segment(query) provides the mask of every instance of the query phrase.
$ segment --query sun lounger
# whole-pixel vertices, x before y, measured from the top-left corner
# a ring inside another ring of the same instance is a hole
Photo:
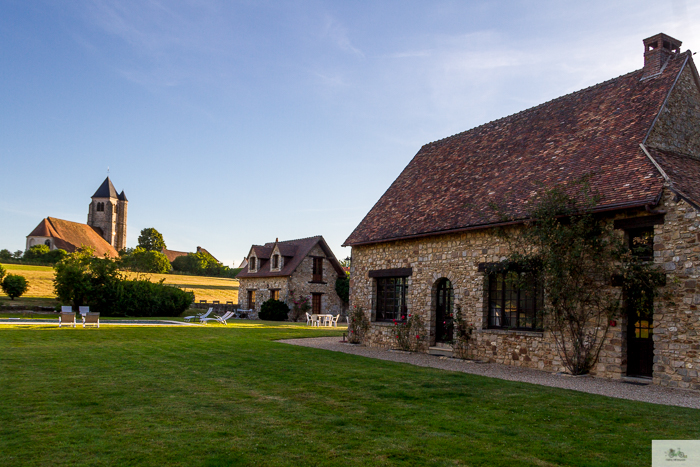
[[[66,307],[64,306],[59,316],[59,329],[63,325],[72,325],[75,329],[76,321],[76,316],[71,307],[70,306]],[[68,309],[68,311],[65,310]]]
[[[87,312],[83,317],[83,328],[87,325],[96,325],[99,329],[99,319],[100,313],[91,312]]]
[[[205,318],[201,320],[200,321],[205,324],[206,324],[207,321],[217,321],[222,324],[226,325],[227,323],[226,321],[232,317],[233,317],[234,313],[235,312],[226,312],[223,316],[219,317],[220,316],[216,316],[212,318]]]
[[[236,312],[226,312],[225,314],[220,317],[216,316],[213,318],[205,318],[205,319],[201,321],[206,325],[206,321],[213,321],[215,320],[222,324],[226,325],[227,324],[227,320],[233,317],[235,313]]]
[[[189,322],[193,320],[199,319],[200,321],[205,318],[207,318],[212,312],[214,307],[210,307],[206,313],[201,313],[196,315],[190,316],[185,317],[183,318],[185,322]]]

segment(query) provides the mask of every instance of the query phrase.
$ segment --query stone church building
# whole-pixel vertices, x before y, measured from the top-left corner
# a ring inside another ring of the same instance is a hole
[[[516,229],[526,220],[528,207],[542,189],[588,177],[592,188],[602,196],[595,210],[612,221],[627,240],[643,239],[653,251],[649,258],[668,276],[663,291],[672,293],[673,300],[655,300],[652,318],[644,319],[633,309],[609,325],[602,351],[592,371],[596,376],[612,378],[642,377],[664,386],[700,389],[700,179],[700,79],[690,51],[681,52],[681,42],[663,33],[644,40],[643,68],[518,113],[423,146],[344,243],[352,247],[351,305],[362,306],[371,322],[368,345],[393,347],[392,321],[412,312],[420,315],[430,330],[429,345],[448,349],[453,336],[447,335],[444,324],[458,303],[474,329],[470,345],[476,357],[500,363],[562,372],[564,368],[550,330],[537,318],[542,302],[536,283],[526,293],[508,288],[502,273],[488,274],[484,265],[503,260],[509,249],[494,230],[504,224],[504,213],[511,220],[509,228]],[[498,205],[507,212],[498,214],[492,206]]]
[[[126,248],[127,209],[128,201],[123,190],[119,195],[108,176],[94,194],[88,208],[87,224],[83,224],[51,217],[44,218],[37,227],[27,236],[26,245],[27,250],[35,245],[45,244],[51,249],[63,249],[70,253],[75,251],[83,246],[88,246],[94,248],[96,256],[102,256],[106,254],[111,257],[118,257],[118,251]]]

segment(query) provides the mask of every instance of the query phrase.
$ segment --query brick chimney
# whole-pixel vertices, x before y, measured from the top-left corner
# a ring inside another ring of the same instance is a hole
[[[661,33],[643,40],[645,50],[644,55],[644,66],[642,79],[650,77],[661,73],[668,59],[674,55],[680,53],[680,47],[682,42],[665,34]]]

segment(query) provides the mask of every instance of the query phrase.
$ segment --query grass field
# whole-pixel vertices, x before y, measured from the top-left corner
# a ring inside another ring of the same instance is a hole
[[[99,329],[77,329],[0,327],[0,388],[0,465],[153,465],[220,466],[238,465],[363,466],[390,465],[417,466],[555,466],[649,466],[651,439],[700,439],[700,411],[648,404],[402,364],[276,343],[275,339],[336,334],[340,331],[285,324],[233,322],[230,326],[199,328],[130,328],[104,326]]]
[[[222,304],[229,300],[238,303],[238,281],[234,279],[168,274],[141,274],[126,272],[127,277],[148,276],[155,282],[165,278],[165,283],[175,285],[189,291],[194,291],[196,301],[203,300],[220,300]],[[23,275],[29,281],[29,289],[25,295],[12,301],[0,290],[0,305],[15,304],[29,306],[52,306],[56,304],[53,288],[54,269],[50,267],[9,264],[2,264],[8,273]]]

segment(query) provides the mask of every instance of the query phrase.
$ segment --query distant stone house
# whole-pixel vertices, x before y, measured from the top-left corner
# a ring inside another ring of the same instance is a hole
[[[160,252],[165,255],[169,262],[173,262],[176,258],[190,254],[190,252],[185,252],[167,249],[163,248]],[[197,245],[196,253],[204,253],[212,257],[218,262],[207,250]]]
[[[363,306],[371,322],[369,345],[393,346],[392,320],[408,313],[418,313],[430,327],[430,345],[453,340],[444,331],[445,318],[458,303],[474,328],[471,345],[476,357],[502,363],[559,372],[564,369],[551,334],[537,318],[541,301],[507,298],[518,291],[506,290],[503,274],[486,274],[484,265],[501,261],[509,248],[495,233],[495,227],[503,225],[503,216],[492,209],[493,203],[505,210],[515,229],[525,220],[529,204],[542,188],[590,176],[591,186],[603,196],[595,210],[609,217],[628,240],[644,239],[653,250],[653,261],[668,274],[666,290],[676,295],[672,301],[656,300],[652,319],[643,319],[633,310],[608,329],[604,346],[592,373],[606,378],[642,376],[666,386],[700,389],[700,215],[700,80],[690,51],[680,52],[681,42],[662,33],[644,40],[644,68],[504,118],[423,146],[344,243],[352,247],[351,280],[351,305]],[[538,285],[533,284],[531,293],[537,295]]]
[[[285,302],[292,308],[294,298],[307,297],[312,308],[311,312],[321,314],[342,314],[344,304],[335,291],[336,279],[344,274],[342,267],[321,235],[297,240],[278,241],[252,246],[247,257],[247,263],[244,268],[236,277],[239,281],[239,304],[241,309],[253,309],[256,313],[260,311],[261,304],[271,298]]]

